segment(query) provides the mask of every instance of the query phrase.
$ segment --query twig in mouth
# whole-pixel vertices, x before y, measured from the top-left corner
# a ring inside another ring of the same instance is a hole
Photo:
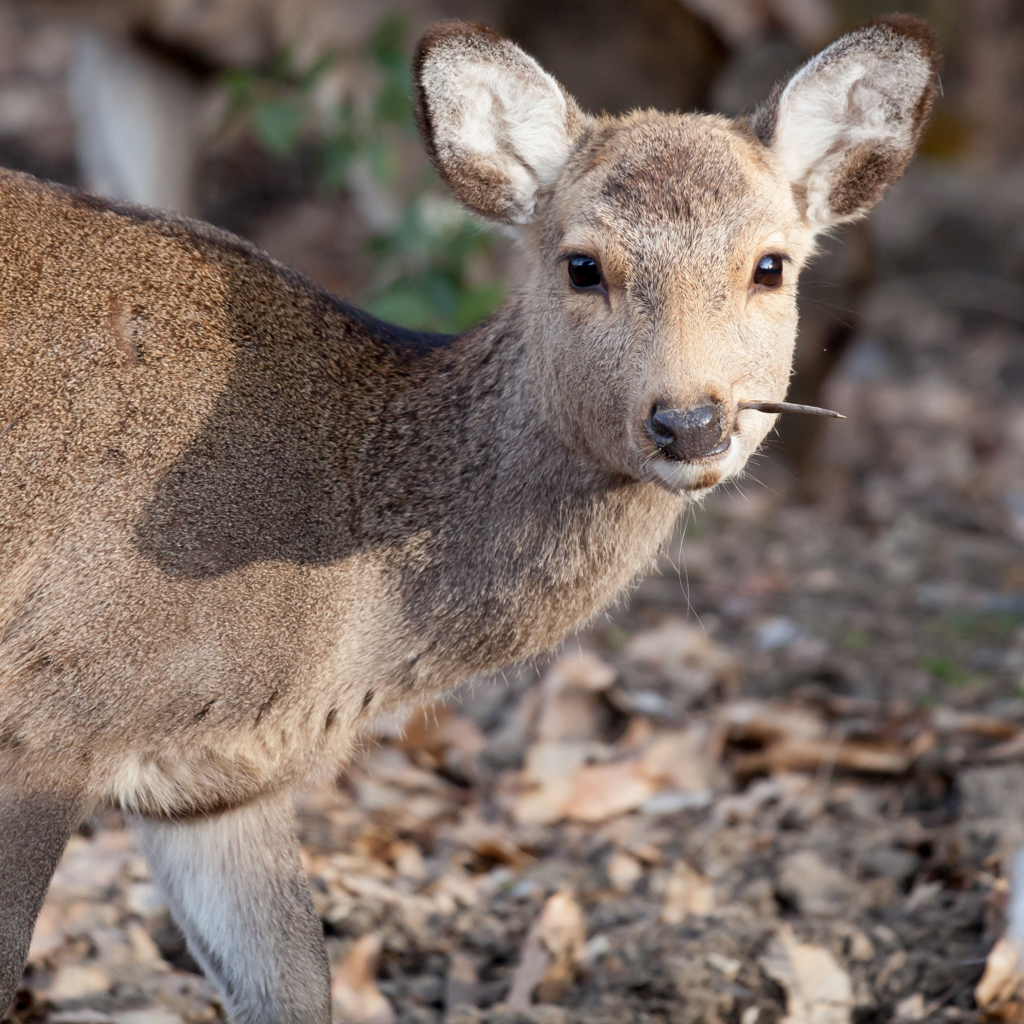
[[[781,402],[760,401],[762,402],[743,402],[738,404],[737,411],[751,409],[768,413],[796,413],[842,419],[847,417],[835,411],[813,406]]]

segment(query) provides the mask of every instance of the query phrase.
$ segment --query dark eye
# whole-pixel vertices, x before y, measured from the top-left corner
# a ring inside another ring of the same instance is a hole
[[[771,254],[761,257],[756,266],[753,277],[753,283],[768,288],[775,288],[781,285],[783,274],[783,258],[777,254]]]
[[[602,280],[600,268],[596,260],[589,256],[583,255],[573,255],[567,260],[569,278],[573,286],[579,289],[588,289],[602,286]]]

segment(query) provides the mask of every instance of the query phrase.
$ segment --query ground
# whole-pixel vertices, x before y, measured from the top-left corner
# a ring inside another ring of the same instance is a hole
[[[875,217],[876,281],[859,302],[855,337],[822,396],[849,419],[828,424],[811,481],[788,477],[785,454],[770,445],[747,479],[688,511],[656,574],[550,660],[478,682],[404,728],[384,722],[352,770],[299,800],[302,841],[334,968],[335,1009],[341,1018],[409,1024],[661,1024],[1013,1019],[1013,1006],[980,1014],[974,991],[1004,924],[1012,852],[1024,841],[1024,325],[1024,190],[1020,176],[962,177],[924,166],[903,181]],[[215,992],[196,970],[122,822],[103,814],[72,839],[40,920],[15,1020],[140,1024],[214,1021],[222,1014]]]

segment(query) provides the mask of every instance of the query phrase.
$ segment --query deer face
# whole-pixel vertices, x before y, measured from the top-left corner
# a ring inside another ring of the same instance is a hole
[[[908,163],[929,110],[935,81],[935,52],[930,32],[914,19],[899,16],[848,34],[811,61],[747,124],[704,115],[668,115],[650,111],[597,119],[585,116],[559,84],[513,44],[487,30],[455,23],[442,26],[422,40],[415,67],[421,128],[434,162],[465,206],[513,228],[525,252],[523,280],[515,307],[529,352],[530,382],[544,417],[556,435],[610,473],[657,484],[675,492],[700,492],[740,472],[775,420],[772,415],[738,408],[745,401],[781,401],[787,388],[797,324],[795,283],[819,230],[864,215]]]

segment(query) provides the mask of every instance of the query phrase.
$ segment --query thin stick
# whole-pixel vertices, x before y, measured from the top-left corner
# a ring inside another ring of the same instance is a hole
[[[834,418],[845,419],[846,416],[834,411],[818,407],[788,403],[763,401],[765,402],[743,402],[738,405],[738,411],[749,409],[770,413],[796,413]]]

